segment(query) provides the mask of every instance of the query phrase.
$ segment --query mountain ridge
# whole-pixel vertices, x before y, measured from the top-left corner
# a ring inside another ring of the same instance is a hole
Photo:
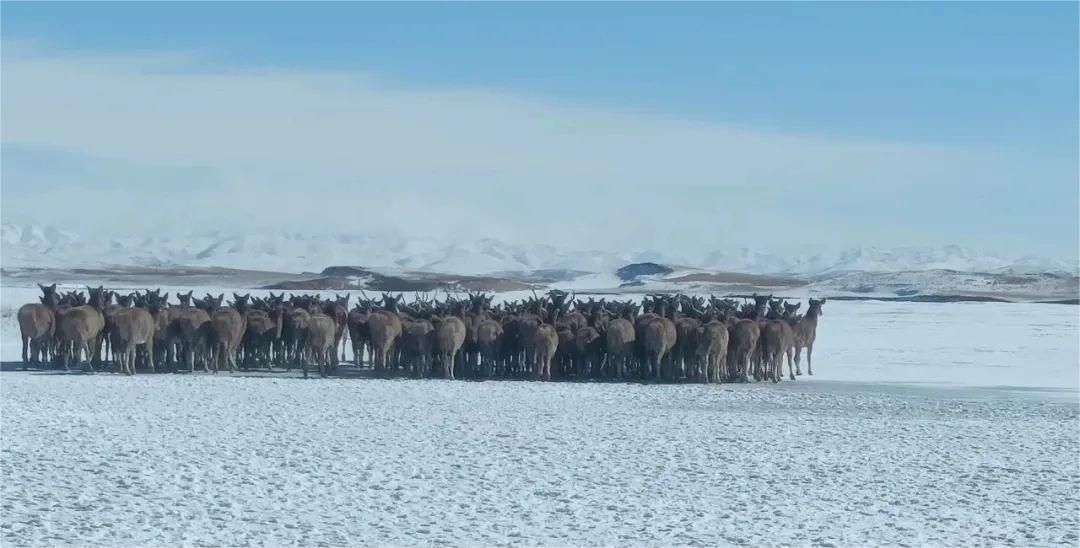
[[[279,231],[230,232],[221,230],[165,236],[120,236],[103,239],[85,238],[74,232],[50,226],[3,224],[1,262],[6,267],[122,265],[129,266],[210,266],[290,272],[318,271],[330,265],[359,264],[369,267],[475,275],[509,271],[564,270],[611,272],[630,264],[650,262],[674,266],[681,270],[712,270],[758,274],[777,274],[819,277],[852,272],[885,272],[946,270],[1008,274],[1051,273],[1077,274],[1080,269],[1076,263],[1032,255],[1005,257],[958,246],[881,248],[870,246],[844,248],[800,257],[789,257],[746,248],[712,250],[695,259],[650,250],[606,251],[565,250],[547,244],[519,245],[488,237],[473,241],[444,244],[429,238],[407,238],[397,235],[384,235]]]

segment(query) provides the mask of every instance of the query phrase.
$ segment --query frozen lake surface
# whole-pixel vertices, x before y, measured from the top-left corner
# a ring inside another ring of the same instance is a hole
[[[814,375],[790,382],[724,386],[330,379],[228,375],[87,375],[10,371],[20,351],[13,310],[36,297],[36,288],[3,288],[0,405],[2,421],[0,543],[7,544],[174,545],[319,544],[478,545],[955,544],[1077,545],[1080,510],[1077,310],[1075,306],[1019,304],[930,304],[828,301],[819,331]]]

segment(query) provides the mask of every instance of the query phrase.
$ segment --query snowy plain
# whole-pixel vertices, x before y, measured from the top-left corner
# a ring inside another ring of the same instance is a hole
[[[989,392],[951,391],[821,381],[725,386],[492,382],[212,377],[204,375],[36,375],[5,373],[1,387],[4,428],[1,538],[5,545],[564,545],[1029,545],[1076,544],[1080,498],[1076,403]]]
[[[283,376],[141,374],[133,377],[12,371],[20,353],[14,310],[37,297],[36,287],[0,288],[0,351],[5,371],[0,374],[0,541],[5,545],[606,545],[1077,545],[1080,512],[1077,306],[1043,304],[827,302],[815,349],[814,374],[789,383],[736,385],[490,382],[294,378]],[[227,288],[194,288],[197,293],[232,293]]]

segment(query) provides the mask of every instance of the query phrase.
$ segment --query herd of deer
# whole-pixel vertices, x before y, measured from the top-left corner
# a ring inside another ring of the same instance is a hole
[[[389,293],[372,300],[365,294],[349,309],[350,295],[329,300],[311,295],[273,295],[263,298],[235,294],[226,307],[223,295],[193,298],[192,292],[177,295],[179,304],[169,304],[169,295],[154,289],[124,295],[101,287],[59,294],[55,284],[41,287],[40,303],[26,304],[18,310],[24,368],[31,363],[70,367],[102,367],[111,358],[119,372],[134,374],[138,364],[154,371],[159,364],[211,371],[255,367],[302,367],[305,377],[314,365],[324,377],[344,362],[350,341],[354,366],[370,365],[378,375],[406,372],[421,379],[436,369],[442,378],[471,377],[591,378],[719,381],[780,380],[786,358],[790,380],[801,374],[800,353],[805,347],[809,375],[817,325],[825,299],[810,299],[806,314],[798,314],[801,304],[757,295],[741,303],[735,299],[678,295],[648,295],[641,302],[575,299],[562,290],[493,306],[490,294],[470,294],[461,300],[448,295],[442,300],[417,296],[411,304]]]

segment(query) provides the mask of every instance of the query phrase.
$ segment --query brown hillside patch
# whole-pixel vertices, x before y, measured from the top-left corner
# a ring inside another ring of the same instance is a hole
[[[807,281],[797,278],[724,272],[704,273],[695,273],[673,278],[667,278],[663,281],[672,282],[699,282],[723,284],[742,284],[760,287],[797,287],[807,285]]]

